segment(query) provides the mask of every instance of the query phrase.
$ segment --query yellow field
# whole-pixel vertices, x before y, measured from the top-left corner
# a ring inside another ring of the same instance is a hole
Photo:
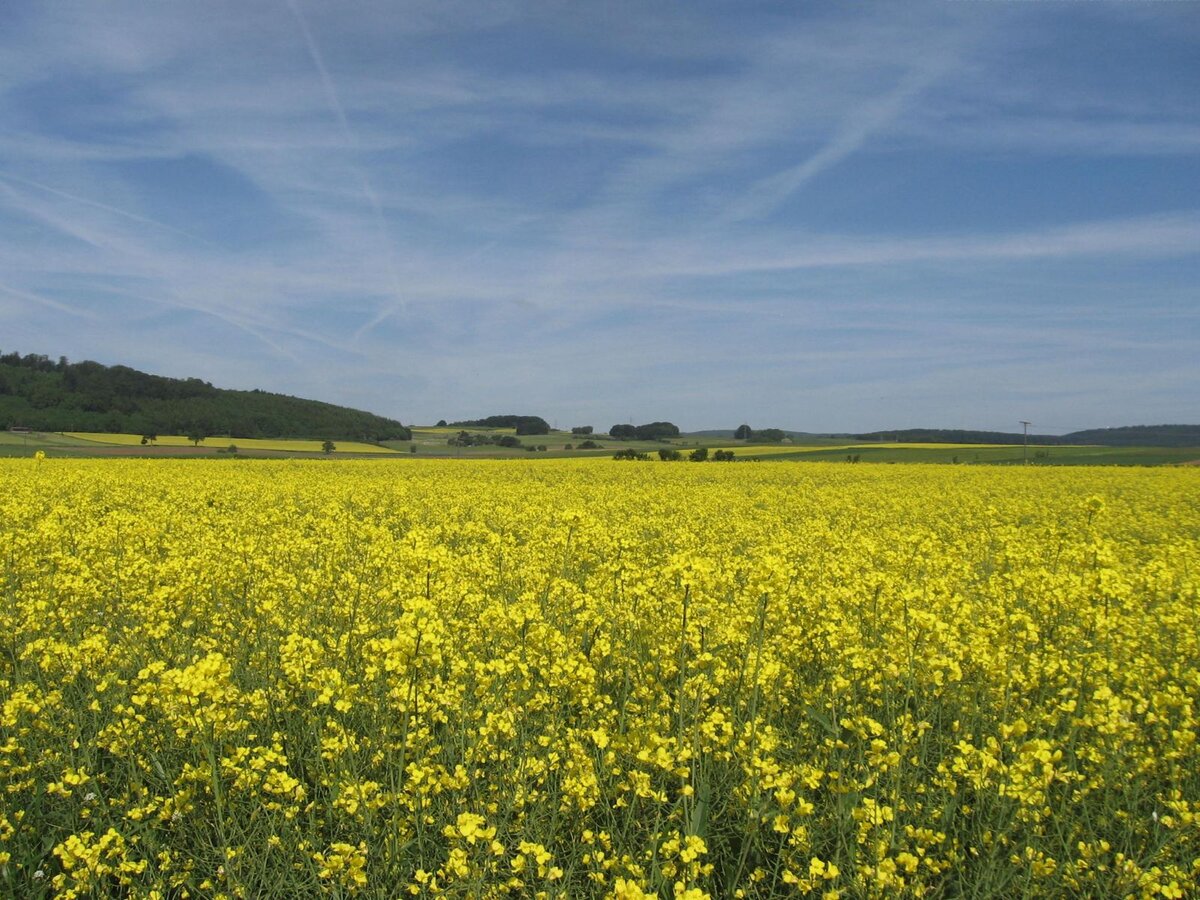
[[[233,438],[214,436],[204,440],[200,446],[212,448],[222,448],[234,443],[239,449],[295,452],[322,452],[323,440],[304,440]],[[63,433],[68,437],[108,444],[127,446],[142,445],[142,435],[115,433]],[[335,441],[336,453],[358,453],[393,454],[398,451],[368,443],[348,441]],[[192,442],[184,435],[160,435],[154,445],[170,447],[192,447]]]
[[[1196,897],[1200,864],[1200,471],[1180,469],[631,465],[609,461],[265,461],[0,459],[0,896],[243,897],[847,897]]]

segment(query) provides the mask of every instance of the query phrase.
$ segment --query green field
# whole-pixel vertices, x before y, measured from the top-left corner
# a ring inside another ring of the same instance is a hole
[[[522,458],[527,459],[574,457],[607,458],[619,450],[632,449],[657,459],[657,450],[670,447],[686,455],[698,447],[733,450],[737,459],[773,462],[830,462],[897,463],[906,462],[972,465],[1104,465],[1149,466],[1186,464],[1200,461],[1200,448],[1112,447],[1095,445],[1033,446],[984,444],[878,443],[848,443],[844,440],[815,438],[793,443],[757,444],[726,438],[700,437],[686,434],[668,441],[613,440],[604,435],[581,437],[565,432],[520,436],[523,446],[546,446],[545,452],[491,445],[456,447],[447,442],[460,428],[415,426],[412,441],[390,441],[377,445],[338,441],[334,457]],[[144,446],[137,435],[0,432],[0,457],[30,456],[39,451],[58,457],[116,456],[189,457],[202,456],[231,457],[226,448],[231,444],[238,446],[238,456],[272,456],[321,457],[319,440],[261,440],[212,436],[195,448],[184,438],[160,438],[156,446]],[[513,429],[471,428],[470,434],[515,435]],[[600,446],[596,450],[573,449],[589,438]]]
[[[237,446],[237,455],[264,456],[323,456],[322,441],[314,439],[302,440],[237,438],[210,436],[196,446],[184,436],[160,436],[153,445],[143,444],[140,435],[115,433],[49,432],[18,433],[0,431],[0,456],[29,456],[41,450],[49,456],[145,456],[156,457],[233,456],[228,447]],[[394,450],[378,445],[357,442],[336,441],[333,456],[395,456]]]
[[[850,447],[827,448],[811,447],[796,447],[786,452],[780,452],[781,448],[773,447],[757,458],[773,461],[846,461],[847,456],[857,456],[860,462],[892,463],[907,462],[962,464],[1019,465],[1119,465],[1150,466],[1192,463],[1200,459],[1200,448],[1073,446],[1029,447],[1026,452],[1020,445],[983,445],[889,444],[877,446],[860,444]],[[751,458],[756,454],[748,447],[744,455]]]

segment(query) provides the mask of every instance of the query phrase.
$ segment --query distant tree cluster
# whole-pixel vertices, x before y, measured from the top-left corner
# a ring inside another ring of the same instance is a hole
[[[613,460],[624,460],[645,461],[650,459],[649,455],[632,448],[625,448],[614,453]]]
[[[376,441],[411,439],[411,432],[398,421],[331,404],[261,391],[223,390],[197,378],[177,379],[151,375],[123,366],[107,366],[89,361],[70,363],[64,356],[55,361],[43,355],[0,354],[0,427],[19,425],[42,431],[85,431],[131,433],[148,436],[163,434],[200,435],[200,440],[215,435],[262,438],[326,436],[333,439]]]
[[[589,435],[593,433],[593,426],[590,425],[586,426],[577,426],[571,428],[571,435]]]
[[[669,422],[654,422],[635,426],[628,424],[611,426],[608,433],[613,439],[630,440],[662,440],[673,437],[678,437],[680,433],[678,427]]]
[[[875,432],[848,436],[860,441],[935,443],[993,443],[998,444],[1023,443],[1026,437],[1020,433],[949,429],[905,429],[895,431]],[[1100,441],[1081,440],[1070,441],[1071,435],[1061,437],[1032,434],[1028,435],[1028,444],[1055,444],[1063,442],[1100,443]]]
[[[751,432],[747,435],[746,439],[753,442],[760,443],[777,443],[782,441],[788,436],[783,430],[776,428],[769,428]]]
[[[451,427],[470,428],[514,428],[517,435],[528,435],[549,434],[550,426],[543,418],[536,416],[504,415],[497,415],[482,419],[458,421],[450,423]]]
[[[472,433],[463,430],[448,439],[447,443],[451,446],[463,447],[492,445],[509,448],[518,448],[523,446],[520,440],[513,435],[506,434]]]
[[[579,443],[576,449],[601,449],[602,445],[590,439]]]

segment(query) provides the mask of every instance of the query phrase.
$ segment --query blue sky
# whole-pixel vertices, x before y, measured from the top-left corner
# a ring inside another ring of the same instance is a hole
[[[670,419],[687,430],[749,424],[825,432],[927,426],[1056,432],[1110,425],[1200,420],[1200,2],[689,3],[377,2],[34,3],[0,3],[0,348],[131,365],[151,372],[315,397],[420,423],[509,412],[542,415],[562,426]]]

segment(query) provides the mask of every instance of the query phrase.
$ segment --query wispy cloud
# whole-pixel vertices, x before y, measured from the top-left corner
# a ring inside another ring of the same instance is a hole
[[[904,75],[896,86],[881,96],[869,99],[860,107],[851,111],[836,128],[830,138],[821,148],[801,162],[756,181],[730,207],[721,218],[726,221],[736,221],[763,216],[772,212],[810,180],[843,160],[862,147],[871,135],[895,120],[940,73],[942,67],[925,64],[920,68]]]
[[[73,317],[91,320],[96,320],[100,317],[90,310],[77,308],[40,294],[25,290],[18,289],[0,282],[0,291],[11,296]]]
[[[1183,301],[1199,273],[1200,217],[1176,182],[1197,170],[1196,101],[1167,83],[1191,37],[1160,26],[1172,10],[1117,14],[963,4],[809,10],[627,7],[622,17],[515,2],[488,7],[369,3],[356,14],[291,0],[283,7],[220,6],[210,16],[177,6],[69,4],[53,17],[33,9],[0,38],[0,274],[16,334],[39,334],[43,347],[223,381],[221,374],[418,418],[528,405],[562,417],[663,414],[700,427],[742,412],[745,396],[762,397],[759,417],[792,415],[852,428],[897,405],[889,383],[970,411],[960,368],[981,361],[1016,379],[1024,342],[1095,365],[1062,377],[1063,392],[1085,391],[1101,360],[1146,372],[1145,397],[1178,402],[1156,374],[1185,366],[1195,308]],[[1102,44],[1120,34],[1124,54],[1093,62],[1053,54],[1061,42]],[[673,385],[697,361],[726,369],[721,386]],[[1087,328],[1049,316],[1062,303],[1090,309]],[[992,310],[1018,302],[1025,316],[1000,326]],[[1136,328],[1128,315],[1129,295],[1139,298]],[[1147,174],[1150,156],[1173,168]],[[1076,15],[1089,16],[1084,34],[1071,29]],[[1062,186],[1063,160],[1080,161]],[[799,395],[811,409],[786,408]]]

